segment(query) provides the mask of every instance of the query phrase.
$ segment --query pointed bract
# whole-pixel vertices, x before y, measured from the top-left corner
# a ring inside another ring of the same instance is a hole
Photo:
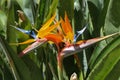
[[[41,39],[37,39],[34,43],[30,45],[22,51],[19,55],[19,57],[21,57],[31,51],[37,48],[47,42],[47,39],[45,38]]]
[[[90,39],[88,40],[81,41],[80,43],[72,45],[68,47],[66,47],[62,50],[60,54],[62,57],[66,57],[72,55],[73,55],[78,52],[79,52],[88,47],[98,42],[108,38],[119,34],[120,33],[113,33],[115,34],[108,35],[103,37]]]

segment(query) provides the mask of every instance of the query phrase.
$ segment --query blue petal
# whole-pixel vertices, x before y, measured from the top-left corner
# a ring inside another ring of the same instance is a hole
[[[32,38],[33,37],[35,40],[36,36],[35,31],[32,31],[32,29],[30,34]]]
[[[77,35],[76,33],[74,37],[74,41],[75,43],[77,39],[82,33],[83,35],[83,33],[86,29],[88,25],[88,23],[82,30],[78,31],[77,30]]]
[[[36,37],[35,31],[31,30],[26,30],[19,28],[18,28],[14,26],[11,27],[13,27],[19,31],[23,33],[27,34],[33,38],[35,39]]]

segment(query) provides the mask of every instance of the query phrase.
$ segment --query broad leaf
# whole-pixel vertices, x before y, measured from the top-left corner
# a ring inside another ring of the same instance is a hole
[[[0,38],[0,41],[1,47],[3,51],[2,55],[3,53],[5,55],[5,59],[6,57],[9,65],[10,63],[10,67],[13,73],[11,74],[13,74],[15,79],[19,80],[23,79],[21,80],[31,80],[31,75],[29,74],[31,74],[28,68],[24,62],[20,59],[16,53],[14,53],[14,52],[10,47],[5,41],[5,40]]]
[[[109,6],[107,12],[105,20],[105,24],[104,29],[105,27],[105,33],[108,34],[115,32],[120,31],[120,17],[119,19],[120,15],[120,9],[119,11],[120,4],[119,6],[120,0],[110,0]]]
[[[90,73],[87,79],[88,80],[94,80],[92,79],[97,80],[104,80],[110,72],[110,70],[111,72],[113,68],[120,59],[120,37],[119,37],[113,41],[99,54],[102,54],[98,57],[100,58],[97,58],[96,62],[96,66],[94,63],[95,66]]]
[[[120,26],[119,28],[120,22],[119,24],[120,19],[117,17],[120,17],[120,13],[119,9],[120,5],[117,4],[120,2],[119,0],[113,1],[115,0],[108,0],[104,1],[104,3],[105,4],[102,11],[99,16],[99,20],[97,25],[98,25],[97,27],[97,29],[99,25],[99,27],[104,27],[100,30],[103,30],[101,31],[102,35],[106,35],[116,32],[120,31]],[[94,61],[96,61],[97,56],[101,53],[99,52],[102,51],[102,50],[107,44],[108,43],[114,38],[109,38],[111,39],[108,39],[105,41],[98,44],[94,50],[93,54],[90,61],[90,67],[91,67],[95,66],[93,65]]]

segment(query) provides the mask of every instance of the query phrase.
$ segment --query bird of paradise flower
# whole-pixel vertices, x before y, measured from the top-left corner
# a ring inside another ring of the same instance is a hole
[[[41,45],[47,42],[47,41],[51,41],[55,43],[58,49],[58,56],[64,58],[66,57],[74,54],[81,51],[87,47],[100,41],[115,35],[119,34],[120,33],[116,33],[109,35],[103,37],[97,38],[86,40],[81,40],[76,42],[77,39],[79,35],[83,33],[86,28],[85,26],[82,30],[78,31],[78,35],[76,36],[74,35],[71,25],[67,16],[67,14],[65,14],[65,16],[64,21],[61,17],[61,20],[52,25],[51,24],[54,20],[55,19],[55,15],[51,16],[53,17],[49,19],[39,30],[38,32],[37,30],[37,35],[35,35],[33,31],[28,31],[20,29],[15,27],[18,30],[24,33],[28,34],[34,38],[35,39],[30,39],[24,42],[18,43],[16,44],[25,44],[32,43],[32,44],[30,45],[22,51],[19,55],[20,56],[22,56],[27,53]],[[51,31],[55,30],[55,28],[57,28],[56,33],[51,33]],[[59,25],[61,22],[61,26]],[[33,43],[31,42],[35,42]],[[62,44],[64,45],[61,45]]]
[[[18,30],[31,36],[32,37],[34,38],[32,39],[30,39],[24,42],[20,43],[17,44],[24,44],[33,43],[30,45],[22,51],[19,55],[21,57],[25,54],[31,51],[32,50],[33,50],[39,46],[49,41],[51,41],[55,43],[57,47],[58,51],[57,58],[58,71],[59,79],[63,78],[62,77],[63,71],[62,73],[63,66],[62,62],[64,58],[70,56],[70,55],[74,55],[79,52],[92,45],[98,42],[108,38],[114,36],[118,34],[120,34],[119,32],[115,33],[105,36],[91,39],[87,40],[83,40],[77,41],[77,39],[79,36],[79,35],[83,33],[87,27],[84,27],[82,30],[78,31],[78,35],[76,36],[73,32],[71,25],[67,16],[67,14],[65,14],[65,16],[64,21],[61,17],[60,21],[57,22],[57,21],[52,25],[50,27],[50,24],[54,21],[55,17],[55,15],[42,26],[39,30],[38,32],[37,30],[37,35],[33,32],[35,31],[28,31],[20,29],[15,27]],[[62,23],[61,24],[61,25],[58,24]],[[53,30],[54,32],[54,33],[52,32]]]
[[[19,55],[21,57],[25,54],[36,48],[41,45],[47,42],[47,41],[51,41],[55,43],[57,47],[58,51],[57,57],[58,67],[58,71],[59,69],[58,73],[59,71],[61,72],[57,74],[60,75],[59,78],[62,74],[62,62],[64,58],[79,52],[88,47],[100,41],[116,35],[119,34],[120,34],[119,32],[105,36],[97,38],[95,38],[87,40],[83,40],[77,41],[77,39],[79,36],[79,35],[83,33],[87,27],[84,27],[82,30],[78,31],[78,35],[75,35],[73,32],[71,25],[67,16],[67,14],[65,14],[65,16],[64,21],[61,17],[60,21],[57,22],[57,20],[52,26],[51,24],[54,20],[55,19],[55,15],[42,26],[39,30],[38,32],[37,30],[37,35],[32,31],[28,31],[20,29],[15,27],[18,30],[31,36],[32,37],[34,38],[32,39],[30,39],[24,42],[20,43],[17,44],[24,44],[33,43],[30,45],[22,51]],[[62,23],[61,24],[61,25],[58,24]],[[54,31],[54,33],[51,32]]]
[[[14,45],[19,45],[32,43],[32,44],[23,50],[19,55],[21,57],[25,54],[36,48],[41,45],[47,42],[48,40],[49,39],[45,38],[46,36],[51,34],[54,29],[59,25],[61,21],[59,21],[55,24],[51,25],[54,20],[56,15],[55,14],[40,28],[37,32],[37,34],[35,34],[35,32],[31,30],[26,30],[18,28],[14,26],[11,26],[18,30],[26,34],[27,34],[33,38],[34,39],[30,39],[23,42],[17,43],[11,43]]]

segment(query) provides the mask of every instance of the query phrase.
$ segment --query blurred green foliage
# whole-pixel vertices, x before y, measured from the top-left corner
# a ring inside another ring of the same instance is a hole
[[[103,36],[116,32],[120,31],[120,13],[119,6],[120,0],[66,0],[1,0],[0,7],[0,80],[59,80],[59,74],[58,76],[59,71],[57,68],[57,58],[56,60],[57,51],[55,47],[55,45],[51,45],[47,43],[33,51],[21,58],[18,57],[18,53],[22,51],[27,45],[19,45],[17,46],[9,45],[9,43],[16,42],[21,42],[25,40],[30,38],[30,37],[16,30],[12,27],[9,25],[14,25],[27,30],[30,30],[34,28],[39,29],[55,12],[57,16],[56,19],[59,19],[59,16],[64,17],[65,12],[67,13],[73,28],[74,32],[75,33],[81,29],[87,24],[88,24],[87,30],[83,33],[81,37],[78,38],[78,40],[84,39],[88,39],[96,37]],[[63,67],[64,65],[63,74],[63,79],[65,80],[69,80],[71,75],[75,72],[76,73],[77,73],[78,80],[119,80],[120,78],[120,74],[119,76],[120,71],[119,66],[120,68],[120,36],[116,36],[100,42],[87,49],[82,51],[82,52],[77,53],[81,65],[79,68],[73,56],[68,57],[63,60]],[[17,11],[19,10],[23,12],[24,13],[18,13]],[[22,15],[23,19],[18,14]]]

